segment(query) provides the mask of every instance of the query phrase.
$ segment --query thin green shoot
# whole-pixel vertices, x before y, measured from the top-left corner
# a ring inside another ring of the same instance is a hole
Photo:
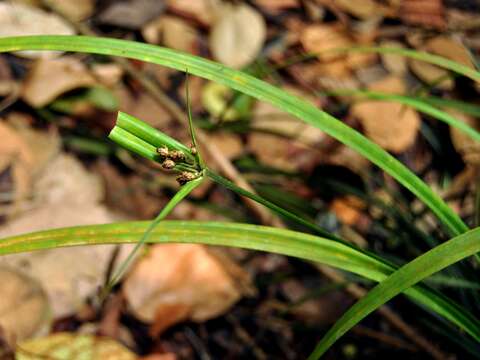
[[[188,121],[191,139],[192,145],[195,152],[194,156],[195,156],[198,164],[200,168],[204,168],[204,163],[202,157],[200,153],[200,149],[197,142],[194,125],[193,124],[193,119],[191,109],[191,101],[189,87],[189,74],[187,69],[185,81],[186,83],[186,95],[187,109]]]
[[[395,270],[353,248],[341,243],[317,236],[284,229],[246,224],[218,222],[178,221],[165,220],[160,222],[145,242],[152,243],[198,243],[242,248],[282,254],[320,263],[353,273],[378,282],[383,280]],[[0,240],[0,255],[71,246],[88,245],[136,243],[149,226],[151,222],[127,222],[122,223],[82,226],[48,230],[5,238]],[[480,321],[470,312],[456,303],[423,285],[419,284],[403,291],[417,303],[438,314],[458,326],[475,339],[480,342]],[[461,246],[450,250],[451,254],[462,251]],[[480,244],[477,238],[476,245]]]
[[[425,52],[412,49],[408,49],[397,47],[374,47],[352,46],[354,47],[339,48],[328,50],[330,52],[360,52],[385,54],[394,54],[426,62],[443,68],[464,76],[480,83],[480,72],[475,69],[444,57]]]
[[[456,213],[427,185],[401,163],[378,146],[367,139],[362,135],[328,114],[318,109],[314,105],[260,80],[239,71],[231,69],[219,64],[184,53],[147,44],[114,39],[80,36],[29,36],[25,37],[0,38],[0,52],[26,50],[52,50],[75,51],[119,56],[137,59],[171,67],[183,71],[188,68],[190,73],[194,74],[230,87],[260,100],[266,101],[290,113],[308,123],[324,131],[361,154],[383,169],[408,189],[427,205],[437,216],[453,236],[464,232],[469,229]],[[446,62],[450,67],[458,65],[447,59],[430,55],[423,61]],[[473,71],[478,79],[480,74]]]
[[[179,189],[176,193],[163,208],[154,220],[152,220],[144,233],[138,242],[129,254],[127,258],[122,262],[113,275],[104,289],[101,299],[104,299],[115,285],[121,280],[124,274],[131,264],[139,250],[142,248],[147,241],[151,233],[158,225],[175,207],[179,203],[203,182],[203,176],[188,182]]]
[[[334,342],[369,314],[403,291],[435,273],[465,258],[480,252],[480,228],[476,228],[454,238],[432,249],[400,268],[376,286],[365,296],[350,308],[334,325],[322,339],[308,359],[313,360],[320,358]],[[475,336],[480,339],[480,330]]]
[[[423,100],[423,98],[417,98],[395,94],[364,90],[345,90],[340,91],[336,91],[325,93],[329,95],[364,97],[368,99],[384,101],[394,101],[411,107],[451,126],[456,128],[475,140],[480,142],[480,132],[475,129],[464,122],[458,119],[446,112],[438,109]]]

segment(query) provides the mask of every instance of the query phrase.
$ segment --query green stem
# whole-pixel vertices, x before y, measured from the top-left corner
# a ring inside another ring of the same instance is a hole
[[[174,195],[157,216],[150,224],[139,241],[123,263],[119,267],[110,280],[103,292],[102,298],[104,298],[116,284],[120,281],[136,254],[146,242],[151,233],[160,222],[162,220],[173,210],[176,205],[180,202],[198,186],[202,183],[204,177],[200,177],[189,182],[180,188],[178,192]]]
[[[244,73],[229,68],[220,64],[177,51],[147,44],[122,40],[80,36],[25,36],[27,37],[0,38],[0,52],[27,50],[50,50],[73,51],[118,56],[141,60],[158,64],[184,71],[188,70],[192,74],[215,81],[263,101],[266,101],[318,128],[360,153],[391,175],[420,199],[434,212],[450,232],[455,235],[465,232],[468,228],[458,215],[426,184],[397,160],[377,145],[373,143],[357,132],[330,115],[320,110],[312,104],[302,99]],[[401,51],[397,54],[413,57],[445,67],[480,81],[480,73],[473,71],[446,59],[428,54],[415,55],[413,51],[407,52]]]
[[[215,182],[229,189],[242,196],[244,196],[261,204],[272,210],[278,214],[301,225],[326,238],[338,241],[342,243],[346,243],[344,240],[331,233],[312,223],[288,211],[265,199],[256,194],[250,192],[239,187],[232,182],[207,168],[205,170],[205,175]]]
[[[146,123],[128,114],[119,111],[116,126],[121,128],[136,136],[149,144],[155,148],[162,146],[167,146],[170,150],[172,149],[182,151],[186,157],[193,161],[195,160],[191,153],[189,148],[166,134],[152,127]]]
[[[154,161],[158,161],[159,157],[155,147],[120,127],[115,126],[110,133],[109,136],[110,139],[122,147],[141,156]]]

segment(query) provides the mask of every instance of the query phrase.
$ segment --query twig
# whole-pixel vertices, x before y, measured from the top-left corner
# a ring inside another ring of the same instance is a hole
[[[397,348],[407,350],[411,352],[418,352],[418,347],[412,344],[406,342],[400,339],[384,333],[380,331],[373,330],[363,326],[359,325],[353,327],[351,331],[362,336],[366,336],[375,339],[379,341]]]
[[[250,347],[254,355],[255,359],[260,360],[264,360],[268,359],[268,357],[263,350],[256,345],[255,341],[245,329],[241,325],[237,319],[231,314],[226,315],[227,320],[231,323],[234,328],[234,332],[246,345]]]

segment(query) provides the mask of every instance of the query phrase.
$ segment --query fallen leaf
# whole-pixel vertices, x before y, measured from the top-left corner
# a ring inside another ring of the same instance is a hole
[[[95,6],[95,0],[42,0],[47,4],[56,10],[63,14],[68,18],[76,21],[80,21],[85,19],[91,16],[94,10]]]
[[[295,171],[302,167],[303,163],[306,161],[301,157],[311,151],[306,146],[296,142],[294,143],[289,139],[266,133],[255,132],[248,135],[248,148],[263,164],[278,168],[284,171]],[[308,156],[305,160],[309,160]]]
[[[115,63],[97,63],[93,64],[91,69],[93,74],[99,82],[108,87],[112,87],[118,84],[124,74],[123,68],[119,65]]]
[[[243,145],[238,135],[232,133],[224,132],[218,132],[216,133],[209,134],[209,141],[216,145],[216,146],[225,158],[232,160],[240,156],[243,152]]]
[[[420,117],[416,111],[397,102],[387,101],[362,101],[354,104],[351,108],[351,114],[355,117],[359,119],[367,136],[379,145],[385,149],[397,153],[403,152],[413,144],[420,126]],[[394,76],[390,76],[369,86],[369,90],[380,91],[401,94],[405,91],[405,86],[402,79]]]
[[[32,128],[33,118],[23,113],[15,112],[10,112],[5,120],[14,128],[16,132],[26,143],[32,155],[33,159],[30,169],[30,176],[35,177],[49,164],[49,162],[59,154],[61,149],[61,139],[55,127],[45,130],[37,130]]]
[[[300,6],[300,4],[298,0],[255,0],[255,4],[260,7],[270,12],[276,12],[288,9],[295,8],[296,8]]]
[[[261,50],[266,38],[266,22],[258,11],[251,7],[245,4],[233,5],[225,4],[214,23],[210,33],[209,43],[212,54],[215,59],[228,66],[239,69],[246,66],[255,60]]]
[[[316,55],[321,63],[318,67],[319,75],[338,77],[349,77],[350,71],[370,65],[376,61],[376,55],[374,54],[339,51],[334,51],[337,49],[345,49],[354,45],[344,27],[340,24],[314,24],[306,27],[300,35],[300,42],[307,52]]]
[[[454,82],[448,70],[442,68],[425,62],[413,59],[409,59],[409,64],[410,68],[415,75],[421,80],[428,84],[436,87],[443,90],[451,90],[454,86]]]
[[[63,57],[58,59],[38,59],[30,71],[24,83],[21,96],[25,102],[34,107],[42,107],[48,104],[54,100],[60,95],[76,88],[92,86],[96,84],[96,81],[82,62],[73,57]]]
[[[407,59],[404,56],[386,53],[380,55],[383,64],[388,71],[395,75],[404,75],[407,73],[408,69]],[[404,48],[404,46],[401,42],[397,41],[384,41],[380,43],[380,47],[385,47]]]
[[[80,162],[71,155],[61,154],[49,163],[37,180],[35,184],[35,190],[37,201],[41,204],[53,204],[64,203],[80,205],[83,204],[97,204],[104,198],[104,190],[98,175],[88,172]]]
[[[335,198],[330,206],[330,210],[334,212],[338,219],[342,221],[345,225],[355,225],[361,216],[365,206],[363,202],[358,198],[354,196],[344,196],[346,197]]]
[[[122,174],[111,164],[105,160],[101,160],[95,166],[93,170],[101,175],[105,185],[104,187],[106,192],[105,203],[112,208],[122,212],[130,216],[140,219],[151,219],[155,217],[166,203],[168,199],[157,195],[153,195],[149,189],[145,185],[145,180],[137,174],[133,174],[129,176]],[[172,185],[174,185],[175,180],[172,178]],[[127,191],[124,189],[130,189]]]
[[[451,37],[442,35],[428,40],[421,38],[418,40],[412,35],[412,41],[417,49],[438,55],[457,62],[473,69],[475,68],[470,54],[464,45],[456,39]],[[431,64],[416,60],[410,59],[409,62],[411,70],[423,81],[429,84],[433,84],[437,87],[444,90],[451,90],[454,86],[454,82],[449,71],[440,67]]]
[[[371,162],[363,156],[356,151],[349,147],[345,146],[340,146],[334,153],[328,156],[326,163],[345,167],[360,175],[368,175],[371,166]]]
[[[337,52],[331,50],[352,46],[352,43],[350,39],[342,29],[342,27],[336,24],[332,25],[315,24],[306,27],[301,35],[300,41],[307,52],[314,54],[318,57],[319,60],[327,62],[338,59],[345,58],[347,56],[345,52]]]
[[[258,130],[277,132],[282,135],[307,145],[317,145],[321,140],[325,138],[325,133],[318,129],[302,122],[290,114],[280,110],[268,103],[262,102],[257,102],[253,110],[253,118],[251,124],[251,126]],[[313,102],[315,101],[315,98],[309,97],[299,93],[298,91],[293,91],[289,89],[291,93],[293,93]]]
[[[178,359],[176,355],[173,353],[165,353],[163,354],[152,354],[142,357],[139,359],[137,360],[176,360]]]
[[[70,226],[109,223],[120,220],[118,216],[114,215],[104,206],[99,203],[103,197],[103,189],[97,176],[87,172],[75,158],[65,155],[59,155],[44,171],[35,183],[36,207],[24,213],[0,227],[0,238],[23,233]],[[103,282],[115,245],[103,245],[101,246],[85,246],[73,248],[61,248],[30,253],[7,255],[0,258],[0,263],[19,269],[39,281],[47,293],[54,316],[65,316],[71,314],[82,305],[87,297],[94,295]],[[118,263],[127,256],[132,246],[122,246]]]
[[[455,148],[462,156],[465,162],[468,164],[477,166],[480,165],[480,143],[456,128],[457,127],[450,126],[450,135],[453,144]],[[445,110],[456,118],[477,130],[480,131],[480,120],[458,111],[451,109]]]
[[[113,2],[99,15],[99,21],[104,24],[113,25],[135,30],[144,26],[145,24],[161,14],[165,10],[165,5],[163,1],[153,0],[128,0],[126,1],[121,1]]]
[[[471,68],[475,70],[475,66],[472,60],[472,57],[467,48],[457,39],[453,38],[449,36],[441,35],[442,36],[437,36],[431,39],[425,43],[424,49],[429,52],[442,56],[459,63]]]
[[[48,13],[35,7],[24,4],[8,2],[0,2],[0,37],[34,35],[71,35],[75,34],[74,29],[60,17],[54,14]],[[62,52],[54,51],[24,51],[15,53],[19,55],[32,58],[49,58],[57,56]]]
[[[442,0],[400,0],[399,16],[406,24],[421,25],[440,30],[444,30],[446,26],[445,13],[444,5]]]
[[[5,332],[6,337],[14,342],[26,339],[46,330],[50,319],[50,314],[47,296],[39,283],[32,278],[12,268],[0,266],[0,292],[2,295],[0,298],[0,325]]]
[[[185,16],[194,19],[204,26],[210,26],[215,20],[220,9],[222,4],[220,0],[197,0],[193,1],[189,0],[167,0],[167,4],[168,10],[172,12],[181,16]]]
[[[3,139],[0,143],[0,172],[3,172],[7,167],[12,166],[13,168],[13,178],[15,190],[14,198],[16,203],[27,198],[31,190],[32,178],[31,179],[32,174],[31,169],[34,165],[34,155],[26,140],[21,137],[14,129],[3,122],[0,122],[0,139]]]
[[[125,347],[118,343],[110,339],[103,337],[98,337],[91,335],[61,332],[37,339],[30,340],[19,343],[16,356],[17,360],[55,359],[58,360],[81,360],[85,359],[92,360],[132,360],[137,359],[137,356]]]
[[[18,82],[14,78],[9,64],[5,56],[0,56],[0,96],[14,96],[15,93],[18,93],[18,86],[19,88]]]
[[[340,9],[349,13],[361,19],[367,19],[373,17],[382,16],[382,8],[373,0],[357,0],[353,1],[349,0],[333,0],[333,5]]]
[[[164,129],[168,127],[172,118],[170,114],[153,98],[144,92],[137,94],[135,94],[128,89],[124,85],[120,85],[114,89],[114,94],[119,101],[120,106],[119,110],[125,112],[142,120],[157,128]]]
[[[236,280],[230,275],[230,271],[215,257],[211,255],[205,246],[196,244],[165,244],[152,246],[147,255],[140,261],[136,265],[123,284],[123,290],[128,303],[133,313],[140,319],[148,323],[155,322],[154,329],[157,334],[163,331],[165,327],[186,319],[199,322],[218,316],[226,311],[243,295]]]
[[[195,54],[198,54],[198,37],[199,35],[196,29],[180,18],[172,16],[161,16],[161,17],[147,24],[142,30],[142,34],[146,41],[153,44],[162,44],[167,47],[178,50]]]

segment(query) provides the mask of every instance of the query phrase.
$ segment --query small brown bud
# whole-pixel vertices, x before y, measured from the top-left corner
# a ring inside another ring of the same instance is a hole
[[[190,146],[190,150],[192,155],[196,155],[197,154],[197,150],[195,146],[193,144]]]
[[[195,173],[183,171],[176,179],[177,181],[180,185],[183,185],[190,181],[194,180],[195,179],[199,177],[198,173]]]
[[[175,161],[183,161],[185,159],[185,155],[182,151],[174,150],[170,152],[168,157],[171,159]]]
[[[160,165],[165,169],[172,169],[174,168],[176,164],[173,160],[167,159]]]
[[[157,147],[157,152],[160,156],[164,157],[168,157],[169,153],[169,151],[167,147],[166,146],[162,146],[158,148]]]

